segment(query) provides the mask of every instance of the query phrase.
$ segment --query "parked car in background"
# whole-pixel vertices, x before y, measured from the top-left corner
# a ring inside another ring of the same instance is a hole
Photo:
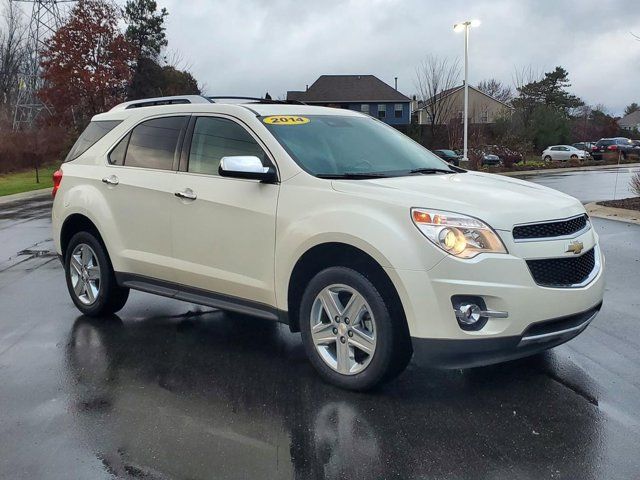
[[[483,156],[486,155],[491,155],[499,157],[499,164],[506,166],[510,166],[523,161],[523,155],[519,152],[504,146],[496,145],[483,145],[479,150]],[[495,158],[488,158],[486,164],[489,165],[495,165]]]
[[[482,153],[481,160],[482,166],[497,166],[501,164],[501,160],[499,156],[494,154],[483,152]]]
[[[637,150],[632,140],[624,137],[616,137],[612,138],[606,138],[600,139],[592,149],[591,155],[596,160],[602,160],[604,153],[617,153],[624,159],[626,159],[627,155],[637,153]]]
[[[544,162],[555,161],[566,161],[571,159],[576,160],[584,160],[586,156],[586,152],[570,145],[557,145],[548,147],[543,151],[541,157]]]
[[[438,150],[433,150],[434,154],[451,164],[458,166],[460,165],[460,159],[461,157],[452,150],[440,149]]]
[[[583,142],[579,142],[572,144],[573,147],[586,152],[590,153],[592,149],[592,147],[597,143],[595,142],[589,141],[585,141]]]

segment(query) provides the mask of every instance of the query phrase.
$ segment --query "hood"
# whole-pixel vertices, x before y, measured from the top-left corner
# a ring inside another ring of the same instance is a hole
[[[515,224],[564,218],[584,213],[585,209],[577,199],[552,189],[529,182],[499,175],[473,172],[455,174],[418,175],[366,180],[341,180],[333,181],[333,187],[336,191],[361,195],[369,195],[374,199],[403,204],[408,208],[420,207],[444,210],[465,214],[481,219],[495,229],[510,231]]]

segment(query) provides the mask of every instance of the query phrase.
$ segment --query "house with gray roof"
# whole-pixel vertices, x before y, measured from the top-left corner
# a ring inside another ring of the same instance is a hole
[[[626,115],[617,121],[621,129],[628,130],[636,130],[640,131],[640,110],[639,110]]]
[[[411,115],[411,99],[373,75],[322,75],[310,86],[304,91],[287,91],[287,100],[304,102],[305,104],[325,106],[355,110],[371,115],[391,125],[406,125],[410,123]]]

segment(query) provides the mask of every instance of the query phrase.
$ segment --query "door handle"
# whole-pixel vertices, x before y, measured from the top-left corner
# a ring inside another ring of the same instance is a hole
[[[197,195],[189,188],[188,188],[183,191],[175,192],[175,196],[182,199],[189,200],[195,200],[197,199]]]
[[[102,182],[108,185],[110,185],[114,186],[119,184],[119,180],[117,176],[115,175],[110,175],[110,176],[103,178],[102,177]]]

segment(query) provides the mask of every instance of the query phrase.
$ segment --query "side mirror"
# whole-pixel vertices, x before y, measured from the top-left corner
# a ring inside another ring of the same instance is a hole
[[[277,178],[276,170],[272,167],[265,167],[257,156],[228,156],[221,159],[219,167],[219,175],[225,177],[252,179],[259,180],[265,182],[275,182]]]

